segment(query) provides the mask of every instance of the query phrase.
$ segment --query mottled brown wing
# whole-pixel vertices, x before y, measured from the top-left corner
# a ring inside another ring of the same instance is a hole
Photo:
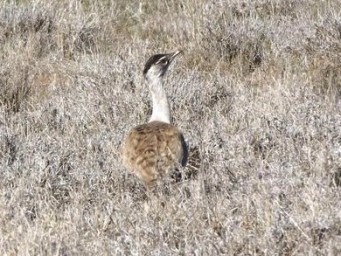
[[[140,125],[132,129],[128,135],[123,150],[123,164],[148,184],[153,182],[160,177],[179,164],[186,164],[188,154],[186,144],[181,133],[179,132],[177,128],[169,124],[155,121],[147,124]]]

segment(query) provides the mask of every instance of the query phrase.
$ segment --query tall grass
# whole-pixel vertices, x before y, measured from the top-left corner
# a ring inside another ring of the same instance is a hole
[[[341,179],[341,7],[338,0],[204,1],[108,1],[17,1],[12,0],[0,2],[0,255],[245,255],[338,255],[341,251],[340,189]],[[122,139],[130,128],[147,120],[151,109],[149,95],[141,74],[144,63],[151,54],[171,51],[178,48],[184,49],[184,55],[176,60],[165,81],[172,106],[174,122],[184,133],[191,147],[190,169],[196,170],[196,174],[181,182],[163,182],[152,192],[147,192],[141,183],[121,166],[120,153]]]

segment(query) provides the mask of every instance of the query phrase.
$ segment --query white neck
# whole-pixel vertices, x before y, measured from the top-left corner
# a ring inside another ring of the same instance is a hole
[[[167,96],[162,84],[162,79],[163,78],[159,77],[158,78],[151,81],[148,78],[150,92],[152,97],[152,105],[153,103],[152,115],[149,121],[150,122],[154,121],[158,121],[168,123],[172,122],[171,121],[171,117],[169,104]]]

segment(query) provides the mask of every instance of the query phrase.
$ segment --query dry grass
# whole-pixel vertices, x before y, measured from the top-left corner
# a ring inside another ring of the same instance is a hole
[[[341,65],[341,7],[338,0],[312,0],[204,1],[108,1],[13,1],[0,2],[0,255],[7,255],[315,255],[341,255]],[[179,47],[185,50],[185,54],[177,60],[167,78],[167,89],[171,98],[175,121],[197,152],[190,162],[199,168],[197,174],[184,182],[161,184],[155,193],[148,193],[135,177],[125,171],[120,162],[120,143],[129,128],[146,121],[150,112],[149,99],[141,73],[143,64],[152,53],[174,50]]]

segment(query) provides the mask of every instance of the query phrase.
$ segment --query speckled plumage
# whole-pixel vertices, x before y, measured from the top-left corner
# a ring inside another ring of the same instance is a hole
[[[139,177],[149,188],[153,185],[155,181],[165,176],[171,171],[181,164],[183,167],[187,161],[187,148],[183,136],[175,126],[162,122],[154,121],[149,123],[140,125],[132,129],[127,136],[126,143],[123,153],[123,161],[124,165]]]

